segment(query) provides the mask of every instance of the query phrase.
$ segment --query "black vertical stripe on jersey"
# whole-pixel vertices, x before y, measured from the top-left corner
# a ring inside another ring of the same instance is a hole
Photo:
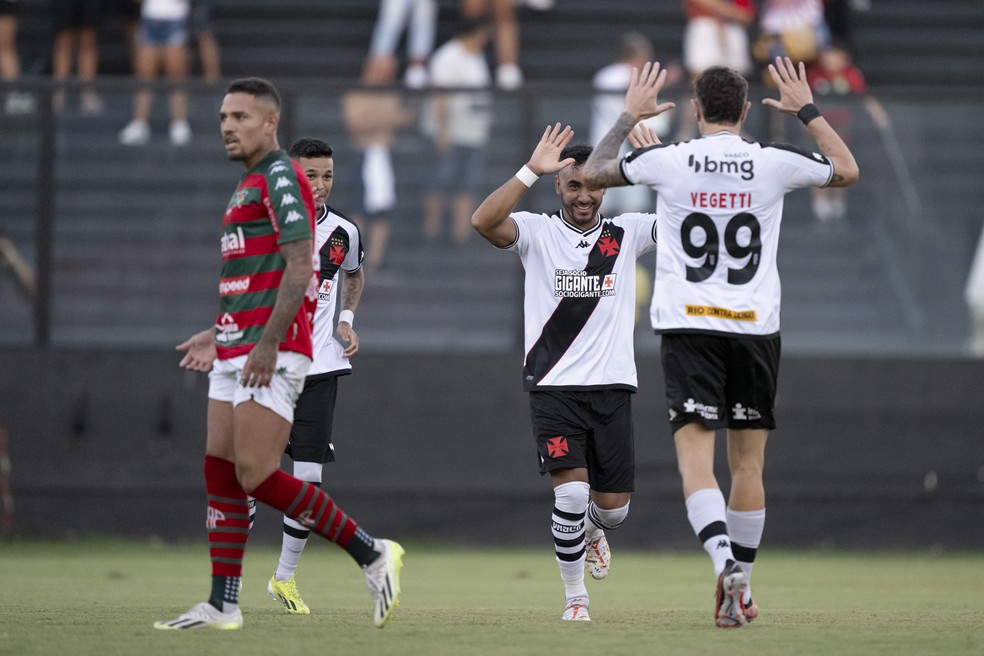
[[[524,387],[527,391],[536,386],[560,360],[580,333],[600,301],[600,297],[564,297],[558,304],[550,318],[546,322],[539,337],[527,354],[524,369]],[[612,272],[617,259],[622,253],[621,248],[625,229],[609,223],[601,232],[589,254],[585,270],[586,274],[601,277]],[[598,244],[607,231],[619,245],[619,252],[612,256],[604,256]]]
[[[319,250],[321,263],[320,266],[320,281],[330,280],[333,279],[341,265],[341,262],[337,263],[332,262],[330,258],[331,247],[333,242],[336,238],[344,242],[344,249],[343,260],[349,249],[349,235],[341,226],[337,226]]]

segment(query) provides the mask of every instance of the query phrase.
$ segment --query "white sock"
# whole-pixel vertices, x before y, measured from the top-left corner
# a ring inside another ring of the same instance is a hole
[[[308,528],[300,524],[293,519],[284,515],[282,549],[275,576],[276,581],[286,581],[294,576],[310,532]],[[296,461],[293,466],[293,473],[295,477],[319,486],[322,480],[322,471],[323,465],[319,463]]]
[[[589,532],[588,527],[591,526],[597,529],[612,530],[619,528],[624,521],[629,511],[629,502],[622,507],[611,509],[605,509],[598,507],[592,500],[589,504],[586,514],[585,525],[586,523],[586,539],[588,538]]]
[[[559,485],[554,488],[555,501],[551,521],[557,560],[561,576],[565,586],[565,599],[576,597],[587,597],[587,591],[584,582],[584,572],[585,550],[584,544],[585,514],[590,499],[590,487],[588,483],[576,481]]]
[[[716,578],[725,568],[728,560],[735,560],[731,547],[726,518],[726,503],[720,490],[716,488],[706,488],[693,493],[686,500],[688,518],[695,533],[712,560]]]
[[[749,586],[743,597],[743,602],[747,604],[751,599],[751,574],[764,529],[766,513],[765,509],[750,511],[735,511],[727,508],[727,522],[732,541],[732,548],[736,560],[745,572],[749,581]]]

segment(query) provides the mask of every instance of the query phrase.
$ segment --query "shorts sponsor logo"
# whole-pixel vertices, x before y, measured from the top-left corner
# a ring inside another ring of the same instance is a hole
[[[248,292],[250,285],[250,276],[242,276],[234,278],[224,278],[220,280],[219,287],[219,293],[222,297],[241,294]]]
[[[708,420],[716,420],[720,417],[717,406],[707,405],[697,402],[693,398],[689,398],[684,404],[684,413],[689,414],[696,414]]]
[[[736,310],[711,306],[689,305],[685,305],[686,316],[704,317],[740,321],[757,321],[757,314],[755,310]]]
[[[613,296],[616,294],[615,285],[617,274],[608,274],[603,276],[595,275],[588,275],[584,270],[568,269],[559,269],[555,271],[554,288],[554,296],[564,298],[579,298]]]
[[[761,413],[755,408],[745,407],[742,404],[738,403],[731,410],[733,419],[738,420],[749,420],[751,421],[760,420],[762,417]]]

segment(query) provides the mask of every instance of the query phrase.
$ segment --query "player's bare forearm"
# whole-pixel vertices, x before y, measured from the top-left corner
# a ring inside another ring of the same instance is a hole
[[[637,118],[624,111],[619,117],[615,124],[594,148],[584,165],[582,171],[585,183],[591,187],[606,187],[623,186],[628,184],[621,172],[618,154],[621,147],[627,137],[637,123]]]
[[[528,188],[520,181],[516,177],[512,177],[501,186],[490,194],[479,206],[473,214],[471,221],[473,228],[484,238],[494,245],[500,247],[504,247],[516,240],[515,224],[508,218],[519,199],[524,195]]]
[[[364,286],[365,279],[363,270],[361,268],[353,273],[342,271],[341,309],[347,309],[355,312],[359,304]]]
[[[307,239],[282,245],[280,250],[286,262],[274,306],[260,339],[261,343],[278,345],[283,339],[301,304],[309,286],[313,272],[312,261],[312,241]]]
[[[827,157],[833,164],[834,172],[828,187],[846,187],[854,184],[859,178],[859,168],[853,155],[844,141],[822,116],[810,121],[807,127],[817,144],[820,153]]]

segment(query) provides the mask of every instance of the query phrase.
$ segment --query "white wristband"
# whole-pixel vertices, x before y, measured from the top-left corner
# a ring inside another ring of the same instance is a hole
[[[350,326],[354,326],[354,312],[348,309],[344,309],[339,312],[338,319],[338,323],[345,322],[349,324]]]
[[[538,180],[539,176],[532,171],[528,166],[524,165],[515,175],[523,184],[529,188]]]

